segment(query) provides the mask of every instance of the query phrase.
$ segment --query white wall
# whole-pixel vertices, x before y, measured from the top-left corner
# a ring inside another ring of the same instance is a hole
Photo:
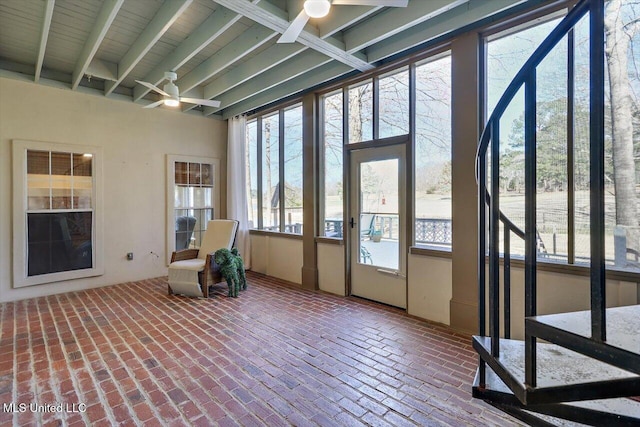
[[[447,325],[451,324],[450,302],[452,298],[452,258],[413,254],[408,254],[407,290],[408,294],[408,314],[424,319]],[[264,274],[301,284],[300,274],[302,266],[302,241],[263,234],[252,234],[252,270]],[[546,271],[538,271],[538,314],[546,314],[585,310],[589,310],[589,277],[572,274]],[[344,245],[317,242],[318,283],[320,290],[339,295],[345,295],[345,276]],[[524,269],[512,265],[511,289],[512,301],[512,337],[520,339],[524,336]],[[607,302],[609,307],[638,304],[638,284],[609,280],[607,284]],[[477,319],[477,310],[469,314]],[[467,331],[473,333],[478,331]]]
[[[301,239],[264,234],[251,234],[251,270],[263,274],[298,284],[302,284],[303,247]]]
[[[318,285],[320,290],[334,294],[344,296],[346,291],[345,284],[345,248],[343,244],[335,245],[337,244],[317,243],[317,250]]]
[[[588,310],[590,309],[590,278],[586,276],[539,270],[537,274],[537,309],[539,315]],[[511,337],[515,339],[524,339],[524,269],[511,266]],[[606,291],[607,307],[625,306],[639,303],[636,283],[624,282],[613,280],[607,280]],[[500,307],[503,308],[503,271],[501,267]],[[501,318],[501,331],[503,324],[503,319]]]
[[[166,216],[165,161],[167,153],[212,157],[221,159],[221,188],[222,212],[226,212],[226,179],[226,122],[162,109],[147,110],[133,103],[5,78],[0,78],[0,301],[9,301],[166,275]],[[104,260],[105,274],[98,277],[33,286],[17,289],[12,289],[12,212],[11,143],[13,139],[93,145],[103,147],[105,222]],[[126,261],[126,252],[134,252],[134,261]]]
[[[452,297],[452,260],[448,258],[434,257],[409,254],[408,259],[407,289],[408,299],[407,313],[425,319],[444,324],[450,325],[450,301]]]

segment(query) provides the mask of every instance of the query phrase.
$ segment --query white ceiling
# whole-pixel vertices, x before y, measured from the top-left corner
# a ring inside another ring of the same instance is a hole
[[[511,8],[539,4],[544,0],[410,0],[406,8],[334,5],[328,17],[311,20],[295,44],[276,44],[276,40],[302,8],[301,0],[0,0],[0,76],[32,80],[40,84],[51,84],[145,104],[158,100],[155,94],[134,80],[143,80],[162,87],[165,71],[176,71],[182,96],[221,100],[221,108],[199,107],[182,102],[180,110],[219,118],[225,118],[252,110],[357,70],[366,72],[391,57]]]

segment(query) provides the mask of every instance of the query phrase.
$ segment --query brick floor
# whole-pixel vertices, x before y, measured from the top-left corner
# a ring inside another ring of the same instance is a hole
[[[470,337],[408,316],[399,310],[353,298],[346,298],[295,289],[273,279],[249,273],[249,288],[236,299],[225,297],[225,286],[219,285],[209,300],[166,295],[166,277],[90,290],[0,304],[0,425],[128,425],[267,426],[450,425],[514,425],[518,422],[472,397],[470,388],[477,360],[470,345]],[[26,405],[25,411],[5,412],[9,403]],[[31,403],[41,405],[36,412],[29,411]]]

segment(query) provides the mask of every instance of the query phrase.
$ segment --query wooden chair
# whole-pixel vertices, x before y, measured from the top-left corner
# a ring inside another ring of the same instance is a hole
[[[210,220],[208,224],[199,249],[188,249],[172,252],[171,262],[169,266],[169,281],[168,290],[169,294],[178,293],[193,296],[203,296],[208,299],[209,293],[209,286],[222,281],[222,277],[216,264],[213,259],[215,251],[222,248],[231,249],[234,244],[238,227],[238,220]]]

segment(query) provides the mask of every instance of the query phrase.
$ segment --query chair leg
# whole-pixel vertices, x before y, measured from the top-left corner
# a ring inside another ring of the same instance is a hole
[[[172,295],[173,294],[172,289],[170,285],[168,285],[168,295]]]
[[[206,270],[199,274],[200,284],[201,282],[201,288],[203,295],[204,298],[209,298],[209,294],[208,277],[207,271]]]

